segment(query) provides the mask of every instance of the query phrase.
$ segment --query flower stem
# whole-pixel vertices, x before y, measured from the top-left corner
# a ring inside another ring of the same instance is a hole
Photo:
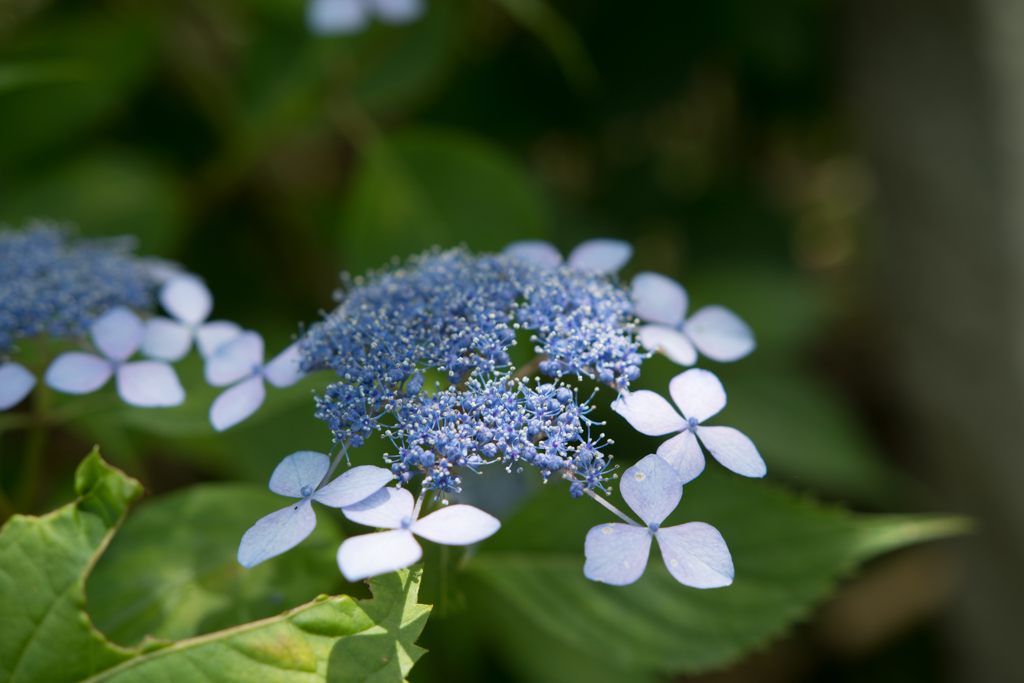
[[[28,435],[26,449],[18,484],[16,489],[15,508],[28,511],[35,500],[39,477],[42,469],[49,432],[48,417],[48,411],[51,397],[50,390],[44,383],[40,383],[34,392],[32,397],[33,423]]]
[[[317,489],[327,484],[340,462],[343,456],[350,465],[350,463],[347,454],[347,441],[342,443],[341,451],[335,456],[327,472],[317,487]]]
[[[412,516],[412,520],[414,521],[418,519],[427,491],[426,487],[421,487],[421,490],[417,499]]]
[[[629,524],[633,526],[642,527],[642,525],[633,520],[598,494],[596,494],[587,488],[586,492],[589,496]]]

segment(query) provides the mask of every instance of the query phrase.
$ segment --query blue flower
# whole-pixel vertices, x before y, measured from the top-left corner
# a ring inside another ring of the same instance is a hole
[[[101,355],[77,351],[65,352],[54,359],[45,372],[44,381],[48,386],[64,393],[80,395],[95,392],[101,388],[115,375],[118,395],[128,404],[140,407],[172,407],[184,403],[185,393],[173,368],[167,362],[151,360],[126,362],[141,346],[144,334],[144,325],[137,315],[125,307],[117,306],[107,311],[90,326],[90,337]]]
[[[682,413],[682,417],[665,398],[652,391],[644,390],[622,395],[612,404],[612,408],[626,419],[634,428],[647,435],[658,436],[676,432],[680,432],[659,447],[657,453],[677,471],[681,484],[690,481],[703,471],[705,463],[698,439],[719,462],[730,470],[747,477],[763,477],[766,473],[766,466],[756,447],[750,439],[734,428],[718,426],[703,426],[701,423],[720,412],[726,405],[726,395],[722,384],[714,374],[706,370],[694,368],[675,376],[669,383],[670,394]]]
[[[242,328],[234,322],[223,320],[207,321],[213,306],[212,294],[202,280],[190,273],[181,273],[173,276],[162,285],[159,294],[160,304],[174,317],[153,316],[147,321],[146,332],[142,348],[144,355],[154,358],[175,362],[185,357],[190,350],[194,339],[202,357],[207,358],[225,344],[241,334]]]
[[[359,503],[382,489],[393,477],[386,469],[369,466],[358,466],[347,471],[325,486],[319,487],[330,468],[330,459],[327,455],[311,451],[300,451],[285,457],[274,470],[269,485],[270,490],[282,496],[300,498],[298,502],[262,518],[243,535],[238,552],[238,560],[241,565],[250,568],[297,545],[312,533],[317,521],[311,504],[313,500],[330,507],[338,508]]]
[[[681,501],[682,487],[670,465],[657,455],[649,455],[624,472],[620,486],[623,498],[646,526],[635,524],[607,523],[591,528],[586,537],[584,574],[589,579],[613,585],[628,585],[638,580],[646,568],[652,540],[657,539],[667,569],[681,584],[697,588],[714,588],[730,585],[734,577],[734,569],[730,553],[721,535],[714,527],[699,521],[671,527],[659,526]]]
[[[732,362],[749,355],[756,347],[753,331],[742,319],[729,309],[719,305],[704,306],[687,318],[688,296],[684,288],[677,282],[663,275],[652,272],[641,272],[634,277],[631,284],[636,314],[640,319],[652,323],[638,328],[638,335],[644,348],[662,353],[677,364],[688,366],[696,363],[698,350],[706,357],[719,362]]]
[[[148,310],[154,305],[154,292],[159,283],[152,264],[131,254],[134,243],[129,239],[70,239],[67,231],[49,223],[37,222],[20,231],[0,229],[0,355],[10,351],[18,340],[45,335],[54,338],[76,337],[84,335],[90,324],[104,312],[116,306],[123,306],[137,310]]]
[[[306,21],[308,29],[311,33],[321,36],[348,35],[363,32],[375,16],[383,23],[393,25],[405,25],[419,20],[426,11],[425,0],[309,0],[306,9]]]

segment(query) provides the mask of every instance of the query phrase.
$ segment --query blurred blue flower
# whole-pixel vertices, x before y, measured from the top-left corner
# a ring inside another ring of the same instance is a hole
[[[714,374],[706,370],[694,368],[681,373],[670,381],[669,390],[674,401],[682,412],[682,417],[666,399],[654,392],[646,390],[621,395],[612,405],[613,410],[623,416],[637,430],[647,435],[658,436],[676,432],[681,432],[659,446],[657,453],[675,469],[682,484],[691,481],[703,471],[705,462],[697,437],[719,462],[730,470],[747,477],[763,477],[766,473],[766,466],[751,439],[732,427],[704,426],[700,424],[719,412],[726,406],[726,395],[722,384]]]
[[[697,588],[716,588],[730,585],[734,577],[734,569],[730,553],[721,534],[713,527],[700,521],[662,529],[661,524],[680,502],[682,495],[682,486],[670,465],[657,455],[649,455],[624,472],[620,486],[623,498],[646,525],[607,523],[591,528],[586,537],[584,574],[589,579],[613,585],[628,585],[638,580],[645,570],[652,540],[656,538],[668,570],[680,583]]]
[[[316,517],[311,504],[313,500],[330,507],[338,508],[358,503],[382,489],[394,477],[386,469],[369,466],[353,467],[325,486],[319,487],[330,468],[330,459],[326,454],[310,451],[299,451],[284,458],[274,470],[269,485],[270,490],[282,496],[300,498],[299,502],[260,519],[243,535],[238,552],[238,563],[249,568],[292,548],[310,535],[316,524]]]
[[[586,272],[611,275],[616,273],[629,262],[633,254],[632,244],[622,240],[606,238],[594,238],[580,243],[570,253],[566,261],[570,268]],[[548,269],[557,268],[562,262],[562,256],[558,248],[548,241],[535,239],[513,241],[504,248],[503,253],[526,262]]]
[[[706,357],[719,362],[732,362],[747,356],[757,347],[752,329],[730,309],[717,305],[703,306],[687,319],[688,296],[682,285],[668,277],[655,272],[640,272],[633,279],[631,285],[636,314],[640,319],[653,324],[641,326],[638,330],[639,338],[645,349],[661,352],[677,364],[688,366],[696,363],[698,350]]]
[[[306,7],[306,21],[308,29],[311,33],[321,36],[348,35],[355,34],[365,30],[374,16],[383,23],[391,25],[402,25],[411,23],[420,19],[426,11],[425,0],[309,0]]]
[[[175,362],[185,357],[190,350],[194,339],[201,354],[205,359],[242,332],[242,328],[234,322],[223,320],[207,321],[213,306],[212,294],[201,279],[189,273],[181,273],[175,275],[163,284],[158,294],[162,307],[174,317],[153,316],[147,322],[142,352],[149,357]]]
[[[36,377],[24,366],[16,362],[2,362],[0,366],[0,411],[7,410],[17,405],[29,395],[37,382]]]
[[[159,283],[158,272],[149,262],[133,255],[134,241],[129,238],[103,239],[70,239],[68,231],[51,223],[33,222],[24,230],[0,229],[0,355],[11,351],[18,340],[42,335],[57,338],[82,336],[97,317],[112,307],[124,306],[138,310],[150,310],[154,303],[154,293]]]
[[[48,386],[64,393],[75,394],[87,394],[99,390],[115,375],[118,395],[127,403],[139,407],[172,407],[184,403],[185,393],[173,368],[167,362],[150,360],[126,362],[141,346],[144,334],[144,325],[137,315],[122,305],[109,310],[92,323],[89,332],[95,346],[103,356],[77,351],[66,352],[56,357],[46,370],[44,381]]]

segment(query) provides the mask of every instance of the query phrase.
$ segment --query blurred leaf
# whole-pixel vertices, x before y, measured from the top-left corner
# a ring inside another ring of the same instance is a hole
[[[829,496],[891,508],[901,493],[899,476],[887,464],[848,406],[820,379],[808,374],[786,373],[765,374],[733,372],[727,378],[730,403],[720,423],[737,427],[754,441],[768,464],[770,475],[803,489],[809,488]]]
[[[463,3],[453,2],[432,2],[424,19],[404,27],[375,25],[363,35],[353,39],[341,39],[343,43],[353,42],[352,65],[354,69],[351,87],[353,95],[361,107],[375,115],[392,115],[405,112],[441,86],[454,65],[456,53],[460,46],[460,30],[463,22],[461,10]]]
[[[0,93],[0,164],[8,167],[26,158],[57,147],[87,128],[91,127],[125,104],[130,93],[147,75],[154,61],[155,40],[146,24],[124,16],[107,14],[102,16],[71,15],[62,22],[25,32],[0,51],[0,58],[7,68],[46,70],[62,64],[74,65],[75,78],[51,81]]]
[[[72,63],[54,63],[52,64],[20,64],[16,65],[0,64],[0,95],[17,89],[56,82],[75,81],[83,78],[83,73]]]
[[[702,591],[679,585],[664,568],[659,552],[653,549],[646,574],[632,586],[614,587],[588,581],[583,575],[583,542],[588,528],[609,520],[609,514],[597,506],[570,499],[564,489],[551,491],[512,520],[467,565],[466,570],[478,589],[469,605],[481,615],[515,611],[552,642],[613,666],[649,671],[695,673],[724,667],[782,634],[792,624],[807,617],[858,564],[874,556],[902,546],[966,532],[968,524],[960,518],[933,516],[867,516],[823,507],[765,484],[710,470],[686,487],[682,505],[662,526],[698,520],[713,524],[725,537],[735,562],[736,580],[730,588]]]
[[[43,517],[13,516],[0,530],[0,643],[0,683],[11,681],[79,681],[98,671],[117,665],[133,655],[108,642],[92,626],[82,611],[85,604],[84,586],[86,574],[110,541],[131,503],[143,493],[139,483],[104,463],[96,447],[80,464],[75,476],[77,500]]]
[[[505,8],[512,16],[541,40],[555,57],[570,84],[582,93],[595,90],[599,83],[598,75],[582,39],[571,24],[566,21],[546,0],[493,0]]]
[[[315,679],[332,681],[401,680],[424,651],[415,644],[431,608],[416,603],[421,567],[389,574],[370,581],[374,599],[357,601],[348,596],[322,597],[278,616],[180,642],[148,638],[139,648],[124,648],[107,641],[85,614],[84,580],[120,525],[129,504],[142,493],[139,483],[105,464],[95,449],[76,470],[75,486],[79,499],[43,517],[13,516],[0,530],[0,670],[0,682],[79,683],[194,680],[197,670],[210,683],[256,680],[295,683]],[[160,526],[148,530],[155,538],[164,539],[178,520],[170,520],[170,527]],[[181,514],[199,514],[184,505]]]
[[[131,515],[88,579],[88,610],[95,625],[113,641],[128,646],[137,644],[147,634],[166,639],[181,639],[267,617],[306,602],[321,593],[336,593],[341,583],[334,556],[343,537],[337,524],[321,508],[315,532],[295,549],[251,569],[242,568],[235,559],[241,536],[256,520],[292,502],[255,484],[199,484],[152,500]]]
[[[385,262],[400,248],[402,256],[436,245],[449,247],[464,241],[475,251],[498,250],[510,240],[544,235],[548,219],[543,199],[529,177],[499,149],[478,138],[457,132],[429,129],[410,129],[389,138],[379,140],[369,151],[358,170],[344,211],[342,244],[343,254],[352,268],[376,267]]]
[[[107,150],[79,157],[42,174],[18,179],[0,186],[0,221],[17,225],[31,217],[47,218],[77,224],[85,235],[98,236],[133,234],[139,238],[140,254],[166,254],[172,251],[183,224],[183,201],[172,176],[147,160],[129,153]]]

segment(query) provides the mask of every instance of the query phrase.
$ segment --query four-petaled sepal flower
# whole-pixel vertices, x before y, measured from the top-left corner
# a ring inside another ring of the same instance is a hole
[[[722,536],[714,527],[699,521],[665,528],[659,526],[681,501],[682,487],[671,467],[659,455],[649,455],[625,471],[621,479],[620,490],[625,501],[647,526],[639,526],[617,523],[602,524],[591,529],[586,536],[584,574],[589,579],[613,585],[628,585],[638,580],[646,568],[652,540],[656,538],[668,571],[682,584],[696,588],[716,588],[730,585],[734,577],[734,569],[730,553]]]
[[[316,517],[311,504],[313,500],[330,507],[339,508],[357,503],[381,490],[393,477],[391,472],[383,468],[368,466],[353,467],[322,488],[317,488],[330,467],[330,458],[325,454],[309,451],[299,451],[288,456],[275,468],[268,487],[279,495],[300,498],[299,502],[261,518],[243,535],[238,552],[238,560],[241,565],[250,568],[295,546],[311,534],[316,524]]]
[[[446,506],[418,520],[413,519],[414,501],[411,493],[407,489],[385,488],[360,503],[341,509],[347,518],[360,524],[391,530],[378,533],[350,537],[343,542],[337,554],[339,568],[347,580],[355,581],[383,574],[410,566],[422,557],[422,549],[415,539],[414,534],[433,542],[445,545],[469,545],[483,540],[494,534],[501,527],[498,519],[472,506],[461,504]]]
[[[732,471],[747,477],[763,477],[766,473],[766,466],[756,447],[750,439],[734,428],[719,426],[705,426],[700,424],[720,411],[726,406],[726,395],[721,383],[714,374],[706,370],[694,368],[681,373],[670,381],[669,390],[673,399],[682,412],[682,417],[665,398],[652,391],[644,390],[622,395],[613,402],[612,409],[621,415],[637,430],[647,435],[658,436],[676,432],[680,433],[660,445],[656,452],[676,470],[680,483],[688,483],[703,471],[705,464],[698,438],[716,460]]]
[[[44,380],[47,385],[59,391],[70,394],[87,394],[98,390],[108,382],[112,375],[116,377],[117,392],[126,403],[140,407],[173,407],[185,402],[185,393],[173,368],[167,362],[152,360],[126,362],[141,346],[144,334],[144,324],[137,315],[125,307],[117,306],[109,310],[93,322],[90,328],[90,336],[103,357],[89,353],[73,351],[60,354],[45,371]]]
[[[147,321],[142,350],[143,354],[153,358],[175,362],[185,357],[191,348],[194,339],[201,355],[205,358],[242,332],[242,328],[234,322],[223,320],[207,321],[213,306],[213,296],[203,281],[191,274],[184,273],[173,276],[160,288],[159,297],[162,306],[174,319],[155,315]]]
[[[641,344],[648,350],[659,351],[675,363],[686,366],[693,365],[697,360],[698,351],[706,357],[719,362],[730,362],[738,360],[751,353],[756,347],[753,331],[742,319],[729,309],[719,305],[704,306],[687,318],[688,296],[684,288],[677,282],[661,274],[646,271],[638,274],[632,279],[631,288],[637,317],[650,324],[641,326],[637,332]]]
[[[209,412],[210,422],[216,431],[223,431],[243,421],[259,409],[266,397],[265,379],[277,388],[284,388],[294,384],[304,377],[299,365],[301,359],[298,342],[292,344],[270,361],[264,365],[264,340],[258,332],[245,331],[223,346],[207,359],[205,367],[205,376],[208,383],[213,386],[233,385],[214,400]]]

